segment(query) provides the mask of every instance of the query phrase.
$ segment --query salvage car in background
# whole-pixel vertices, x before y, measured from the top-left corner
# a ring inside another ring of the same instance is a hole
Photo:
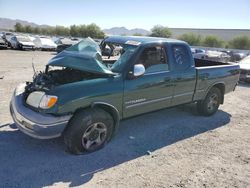
[[[59,53],[69,47],[79,42],[80,40],[81,39],[73,38],[60,38],[54,42],[57,44],[57,50],[56,48],[57,53]]]
[[[35,37],[35,39],[33,41],[35,45],[36,49],[45,50],[51,51],[55,51],[57,47],[57,44],[51,39],[47,37]]]
[[[197,48],[191,48],[191,50],[192,54],[203,53],[207,52],[203,49]]]
[[[6,42],[9,47],[11,47],[10,41],[11,39],[14,35],[13,33],[9,32],[4,32],[3,35],[3,37],[2,37]]]
[[[232,61],[236,62],[241,60],[247,56],[247,54],[246,53],[238,52],[232,52],[231,55],[231,61]]]
[[[230,60],[230,56],[227,54],[223,52],[213,51],[207,51],[205,52],[197,53],[193,54],[193,57],[197,59],[200,59],[212,61],[217,61],[221,62],[226,63]]]
[[[6,42],[2,37],[2,35],[0,35],[0,49],[6,49],[8,46]]]
[[[250,82],[250,55],[246,57],[239,62],[240,70],[241,71],[240,74],[240,80],[243,81]]]
[[[31,41],[29,37],[24,35],[15,35],[17,36],[13,36],[10,40],[10,42],[11,48],[21,50],[35,50],[35,44]]]
[[[234,50],[229,50],[223,49],[225,50],[221,50],[220,52],[224,52],[225,53],[229,56],[230,56],[230,61],[233,62],[237,62],[241,60],[247,56],[248,54],[245,52],[238,52]]]

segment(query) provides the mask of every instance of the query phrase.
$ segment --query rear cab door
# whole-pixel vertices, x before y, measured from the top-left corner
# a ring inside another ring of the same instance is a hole
[[[196,82],[196,71],[194,63],[194,60],[189,46],[184,43],[171,43],[167,46],[168,50],[168,54],[170,54],[169,60],[171,63],[173,68],[172,71],[172,81],[175,85],[173,95],[172,106],[188,103],[192,102],[194,93],[195,92]]]

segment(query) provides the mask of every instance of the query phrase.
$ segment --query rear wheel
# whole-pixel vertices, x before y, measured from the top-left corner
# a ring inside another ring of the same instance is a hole
[[[210,116],[217,112],[218,109],[220,104],[221,104],[222,97],[222,93],[221,92],[218,88],[214,87],[208,92],[208,93],[206,97],[203,101],[198,101],[197,105],[197,109],[198,111],[201,115]]]
[[[75,115],[70,122],[68,127],[65,131],[64,136],[64,140],[67,147],[70,152],[76,154],[80,154],[84,152],[92,152],[100,149],[105,146],[107,142],[111,139],[114,127],[114,123],[113,119],[111,115],[105,111],[99,108],[94,108],[92,109],[87,109],[77,113]]]

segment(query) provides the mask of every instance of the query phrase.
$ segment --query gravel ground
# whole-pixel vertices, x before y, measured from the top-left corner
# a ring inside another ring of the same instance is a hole
[[[49,59],[54,56],[54,52],[29,52],[5,50],[0,50],[0,77],[5,76],[0,82],[0,187],[64,187],[155,187],[240,187],[250,187],[250,85],[240,83],[235,92],[226,95],[225,103],[213,117],[204,117],[198,116],[194,105],[186,105],[181,107],[163,110],[122,121],[117,135],[104,149],[87,155],[74,156],[67,153],[61,138],[49,140],[36,140],[25,135],[18,131],[9,114],[9,103],[13,90],[17,84],[23,81],[31,80],[33,73],[31,65],[32,57],[37,70],[42,70]]]

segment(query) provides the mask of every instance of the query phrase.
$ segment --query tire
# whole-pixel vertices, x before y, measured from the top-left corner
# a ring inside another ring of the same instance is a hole
[[[221,104],[222,98],[222,94],[220,90],[218,88],[214,87],[212,88],[211,88],[204,100],[200,101],[197,102],[197,109],[200,114],[206,116],[210,116],[217,112],[218,109],[220,104]]]
[[[114,121],[111,115],[105,111],[99,108],[92,108],[90,109],[86,109],[76,113],[70,121],[69,124],[64,133],[64,141],[67,147],[68,151],[74,154],[81,154],[85,152],[92,152],[100,149],[104,147],[111,138],[114,128]]]
[[[10,47],[11,49],[12,46],[10,42],[7,42],[8,47]]]

